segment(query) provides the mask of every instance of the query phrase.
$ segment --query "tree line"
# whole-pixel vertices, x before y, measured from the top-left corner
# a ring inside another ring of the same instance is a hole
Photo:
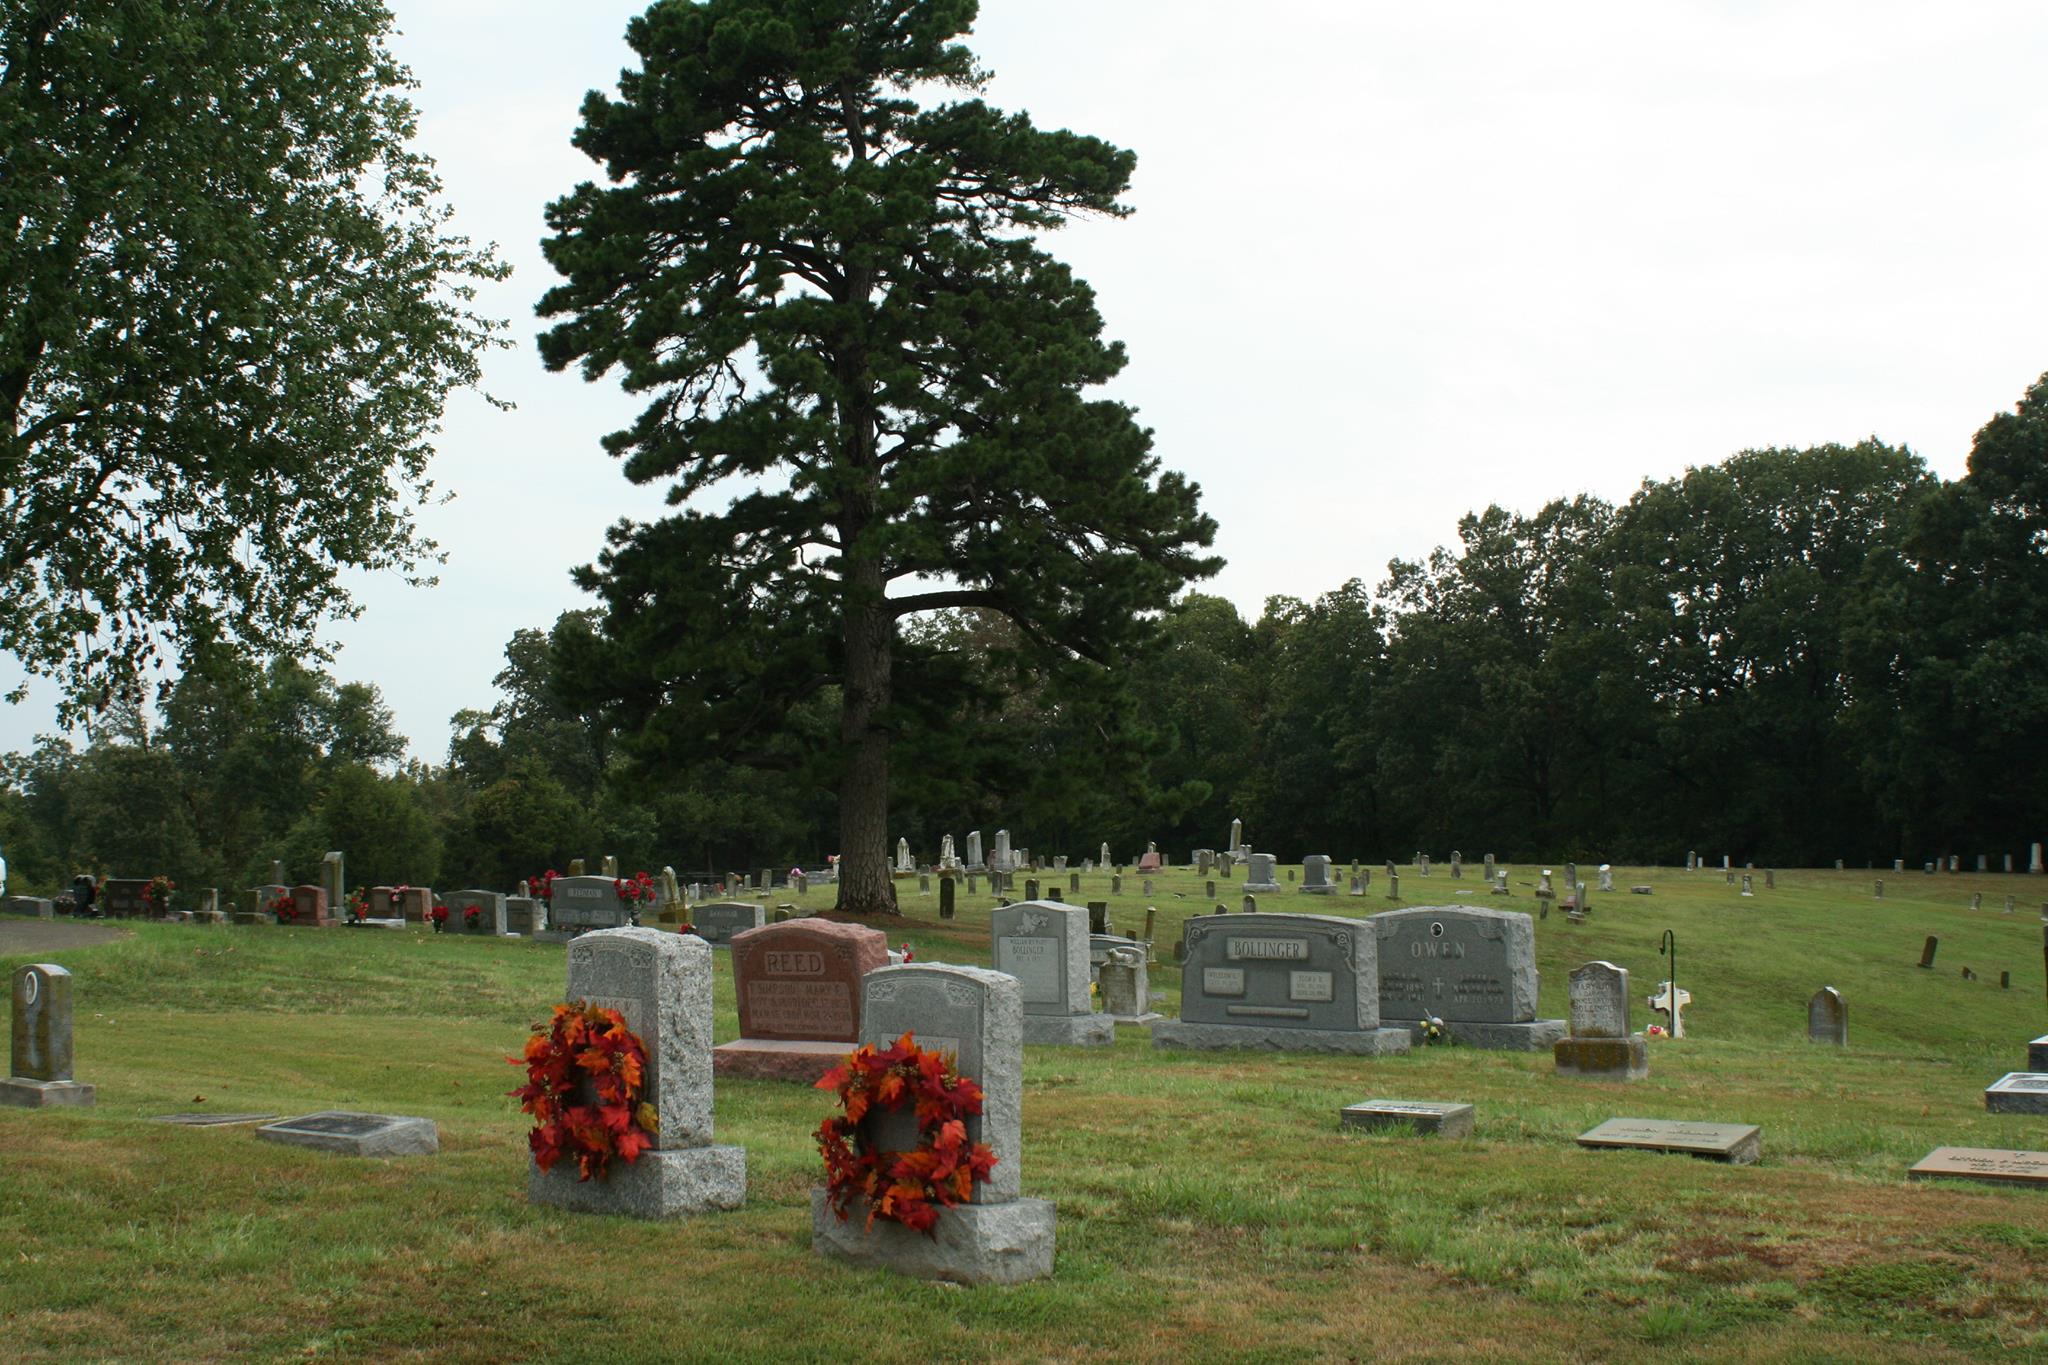
[[[897,715],[890,830],[933,859],[942,833],[1009,828],[1017,845],[1072,856],[1223,845],[1235,817],[1259,850],[1377,860],[1415,852],[1675,864],[1690,850],[1773,866],[2024,853],[2048,825],[2048,798],[2027,779],[2048,749],[2048,375],[1977,433],[1965,477],[1944,481],[1911,452],[1879,443],[1754,451],[1643,486],[1624,503],[1564,497],[1526,515],[1491,506],[1462,518],[1455,543],[1309,600],[1273,597],[1253,622],[1220,597],[1189,592],[1169,607],[1155,642],[1086,674],[1030,671],[1000,615],[970,609],[935,615],[910,631],[911,658],[949,678],[942,710]],[[343,849],[354,881],[500,887],[576,856],[695,873],[822,862],[837,850],[838,798],[829,763],[840,709],[829,688],[796,705],[772,740],[726,758],[665,766],[629,718],[590,701],[572,671],[606,629],[601,613],[579,611],[512,637],[491,706],[457,712],[440,762],[410,761],[377,690],[289,660],[188,669],[154,711],[117,705],[83,744],[55,737],[0,761],[0,836],[17,889],[55,890],[80,870],[238,887],[265,880],[274,857],[308,878],[324,850]]]

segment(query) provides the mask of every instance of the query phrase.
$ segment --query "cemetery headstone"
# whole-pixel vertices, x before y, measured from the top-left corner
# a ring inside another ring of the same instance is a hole
[[[1016,977],[973,967],[915,963],[879,968],[866,979],[860,1039],[886,1046],[908,1031],[920,1045],[952,1053],[961,1074],[976,1081],[985,1093],[983,1113],[968,1121],[968,1141],[988,1144],[997,1159],[988,1181],[975,1186],[972,1201],[944,1210],[929,1236],[879,1218],[870,1225],[856,1210],[843,1221],[828,1203],[823,1186],[812,1190],[813,1246],[820,1254],[913,1276],[968,1284],[1017,1283],[1052,1273],[1057,1215],[1051,1202],[1021,1197],[1021,1137],[1023,1006]],[[878,1137],[909,1132],[900,1115],[880,1116]]]
[[[573,935],[594,931],[627,927],[631,920],[630,912],[619,894],[614,878],[598,876],[566,876],[556,878],[553,885],[548,918],[550,934]]]
[[[1908,1171],[1909,1179],[1963,1179],[1996,1184],[2048,1187],[2048,1153],[2011,1150],[1952,1147],[1940,1147],[1931,1152]]]
[[[2048,1073],[2014,1072],[2006,1074],[1985,1089],[1984,1098],[1986,1111],[2004,1113],[2048,1114]]]
[[[72,976],[66,968],[51,963],[19,966],[11,975],[11,1031],[10,1074],[0,1082],[0,1106],[24,1108],[91,1106],[95,1101],[95,1086],[74,1081],[73,1006]]]
[[[1329,1052],[1371,1056],[1409,1051],[1412,1032],[1404,1025],[1384,1025],[1379,1010],[1377,935],[1360,921],[1319,914],[1253,914],[1237,916],[1198,916],[1184,921],[1182,941],[1183,970],[1180,1019],[1154,1024],[1152,1034],[1155,1048],[1230,1049]]]
[[[1615,892],[1615,888],[1611,865],[1602,863],[1598,871],[1598,889],[1605,893]]]
[[[939,912],[941,920],[952,920],[956,914],[956,879],[948,877],[941,880],[939,898]]]
[[[537,898],[529,896],[514,896],[505,898],[506,931],[510,934],[531,938],[547,928],[545,904]]]
[[[1676,1152],[1739,1165],[1753,1164],[1761,1158],[1761,1129],[1753,1125],[1705,1123],[1682,1121],[1614,1118],[1577,1137],[1578,1145],[1590,1148],[1616,1148]]]
[[[51,899],[17,896],[9,896],[0,901],[0,912],[12,916],[45,919],[53,919],[55,914],[55,903]]]
[[[863,982],[868,973],[888,964],[889,950],[885,934],[869,926],[806,918],[738,931],[730,942],[741,1037],[712,1049],[716,1075],[810,1083],[816,1081],[858,1043]]]
[[[1831,986],[1816,992],[1809,1000],[1808,1011],[1807,1036],[1809,1041],[1825,1043],[1844,1048],[1847,1043],[1846,1006],[1839,991]]]
[[[1276,859],[1271,854],[1252,853],[1249,858],[1247,873],[1244,889],[1249,892],[1278,892],[1281,888],[1275,879]]]
[[[1932,970],[1938,949],[1939,940],[1937,936],[1929,935],[1925,940],[1921,957],[1918,966],[1922,969]]]
[[[1379,1006],[1382,1023],[1410,1025],[1419,1043],[1425,1021],[1435,1017],[1458,1043],[1489,1049],[1536,1051],[1550,1048],[1565,1035],[1566,1021],[1537,1019],[1539,976],[1535,960],[1535,933],[1530,916],[1518,912],[1458,906],[1433,906],[1383,912],[1366,921],[1376,934]]]
[[[699,938],[643,927],[628,927],[587,932],[568,946],[567,997],[617,1010],[646,1047],[648,1058],[644,1091],[659,1120],[653,1147],[631,1163],[615,1161],[605,1179],[580,1180],[574,1161],[563,1161],[546,1173],[530,1163],[528,1189],[530,1202],[577,1211],[657,1219],[740,1206],[745,1197],[746,1161],[742,1147],[713,1145],[712,992],[713,960],[710,947]]]
[[[323,855],[319,884],[325,895],[325,904],[336,914],[346,902],[346,882],[344,872],[344,857],[340,851],[330,851]]]
[[[330,927],[335,922],[330,912],[330,904],[324,887],[303,885],[292,888],[291,893],[295,916],[286,922],[296,927]]]
[[[2048,1034],[2031,1041],[2028,1046],[2028,1071],[2037,1073],[2048,1072]]]
[[[490,936],[503,936],[510,931],[506,897],[502,893],[474,890],[450,893],[444,898],[449,914],[446,928],[452,932],[470,932]],[[468,913],[473,907],[477,913],[473,918]]]
[[[1569,1034],[1554,1045],[1553,1056],[1558,1074],[1591,1079],[1634,1081],[1648,1076],[1647,1043],[1641,1034],[1631,1033],[1629,1021],[1628,971],[1610,962],[1593,961],[1570,973],[1570,1007]]]
[[[696,907],[691,922],[696,935],[716,949],[726,949],[736,934],[760,927],[765,923],[765,907],[759,903],[715,902]]]
[[[983,845],[980,830],[973,830],[968,834],[966,844],[966,869],[971,872],[986,872],[986,866],[983,856]]]
[[[393,1157],[436,1153],[439,1149],[437,1126],[431,1119],[409,1116],[373,1114],[345,1111],[327,1111],[270,1123],[255,1129],[258,1138],[275,1143],[358,1157]]]
[[[147,911],[146,893],[150,884],[149,879],[124,878],[108,878],[100,889],[101,908],[108,917],[126,918],[144,915]]]
[[[1374,1099],[1347,1106],[1339,1111],[1340,1127],[1370,1131],[1393,1129],[1411,1130],[1418,1135],[1456,1138],[1470,1136],[1474,1127],[1475,1106],[1467,1103]]]
[[[1162,1018],[1150,1006],[1148,957],[1143,943],[1127,942],[1107,949],[1097,974],[1102,1015],[1120,1024],[1150,1024]]]
[[[1657,989],[1648,996],[1646,1002],[1653,1012],[1664,1015],[1666,1020],[1665,1028],[1668,1036],[1677,1039],[1686,1037],[1683,1010],[1692,1000],[1690,992],[1683,988],[1674,988],[1673,983],[1667,980],[1659,983]]]
[[[1400,880],[1398,874],[1389,873],[1387,899],[1394,901],[1400,900]]]
[[[994,969],[1017,978],[1023,1014],[1023,1040],[1028,1044],[1099,1046],[1114,1042],[1113,1020],[1091,1012],[1089,985],[1089,935],[1087,914],[1083,910],[1046,901],[1030,901],[996,910],[991,916]]]
[[[1330,878],[1331,858],[1327,855],[1312,855],[1304,860],[1301,881],[1297,891],[1301,894],[1320,895],[1334,895],[1337,889]]]

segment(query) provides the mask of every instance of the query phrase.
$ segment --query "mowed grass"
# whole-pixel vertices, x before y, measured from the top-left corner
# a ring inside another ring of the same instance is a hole
[[[807,1198],[821,1171],[810,1137],[829,1100],[800,1086],[728,1081],[717,1089],[718,1138],[748,1149],[746,1208],[663,1225],[578,1216],[526,1204],[524,1119],[505,1095],[518,1075],[504,1060],[565,987],[561,947],[393,932],[137,925],[123,942],[48,953],[77,976],[79,1078],[100,1087],[92,1111],[0,1111],[0,1352],[7,1359],[728,1360],[1907,1360],[2048,1358],[2048,1193],[1904,1179],[1906,1168],[1938,1144],[2048,1150],[2048,1118],[1986,1114],[1980,1092],[2047,1029],[2039,912],[2048,877],[1890,874],[1880,903],[1867,873],[1787,872],[1747,901],[1716,872],[1617,869],[1618,884],[1651,883],[1655,896],[1601,895],[1583,926],[1554,913],[1536,926],[1545,1016],[1563,1016],[1567,971],[1596,957],[1630,968],[1636,1008],[1668,971],[1659,936],[1675,931],[1690,1037],[1652,1043],[1650,1079],[1630,1086],[1560,1080],[1547,1057],[1440,1047],[1389,1060],[1154,1052],[1143,1029],[1124,1029],[1114,1049],[1027,1049],[1023,1185],[1060,1209],[1056,1274],[1026,1287],[962,1289],[847,1268],[810,1252]],[[422,1114],[441,1124],[441,1154],[371,1163],[271,1146],[244,1129],[189,1130],[147,1120],[182,1110],[302,1113],[325,1107]],[[1765,1159],[1755,1167],[1575,1147],[1574,1135],[1617,1114],[1761,1124]],[[1154,905],[1161,1011],[1176,1012],[1172,946],[1183,918],[1214,907],[1193,873],[1173,871],[1115,897],[1097,873],[1069,901],[1110,900],[1117,927],[1136,930]],[[1337,1109],[1370,1096],[1476,1102],[1478,1135],[1464,1142],[1338,1132]],[[889,938],[930,960],[988,963],[986,882],[947,923],[911,880]],[[1403,868],[1403,906],[1464,903],[1533,911],[1534,868],[1514,868],[1507,900],[1440,867],[1430,879]],[[1841,1052],[1805,1042],[1805,1000],[1825,984],[1848,999],[1851,1048]],[[1378,874],[1368,897],[1263,896],[1262,908],[1358,915],[1391,907]],[[728,960],[718,956],[717,1037],[737,1036]],[[1927,934],[1942,939],[1934,971],[1915,967]]]

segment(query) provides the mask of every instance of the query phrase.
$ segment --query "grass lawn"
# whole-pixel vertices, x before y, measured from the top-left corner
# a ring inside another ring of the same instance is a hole
[[[822,1171],[810,1137],[828,1097],[787,1083],[724,1081],[717,1089],[717,1138],[747,1148],[745,1209],[662,1225],[565,1214],[525,1202],[525,1121],[506,1094],[519,1075],[505,1060],[564,990],[562,947],[381,931],[135,925],[121,942],[6,958],[59,961],[76,975],[78,1078],[100,1088],[89,1111],[0,1111],[0,1359],[805,1360],[1841,1360],[2048,1359],[2048,1192],[1905,1180],[1905,1169],[1937,1145],[2048,1150],[2048,1117],[1986,1114],[1982,1088],[2026,1061],[2026,1041],[2047,1031],[2039,911],[2048,877],[1793,871],[1746,900],[1716,872],[1616,869],[1617,884],[1651,883],[1655,896],[1598,895],[1585,925],[1554,913],[1536,926],[1544,1017],[1564,1016],[1567,971],[1596,957],[1630,968],[1638,1029],[1652,1020],[1642,1001],[1668,972],[1657,943],[1675,930],[1689,1038],[1652,1041],[1650,1079],[1631,1085],[1560,1080],[1547,1057],[1439,1047],[1388,1060],[1154,1052],[1141,1028],[1106,1049],[1026,1049],[1023,1187],[1059,1206],[1056,1274],[1025,1287],[960,1289],[843,1267],[811,1253],[807,1193]],[[441,1154],[378,1163],[260,1143],[247,1127],[194,1131],[147,1120],[189,1110],[303,1113],[327,1107],[425,1115],[441,1125]],[[1761,1124],[1765,1156],[1753,1167],[1576,1147],[1574,1135],[1619,1115]],[[1112,898],[1100,873],[1068,900],[1109,899],[1117,926],[1130,931],[1157,905],[1155,986],[1177,1013],[1179,922],[1214,906],[1184,870]],[[987,965],[989,895],[965,896],[952,922],[910,882],[890,937],[928,959]],[[1462,1141],[1338,1132],[1338,1108],[1369,1097],[1476,1102],[1478,1133]],[[1532,869],[1514,868],[1509,900],[1438,870],[1402,869],[1403,906],[1461,903],[1535,911]],[[1827,984],[1847,999],[1851,1047],[1841,1052],[1804,1041],[1806,999]],[[1393,906],[1378,875],[1367,899],[1264,896],[1262,908],[1360,915]],[[729,964],[719,955],[717,1039],[737,1036]],[[1934,970],[1916,968],[1925,935],[1942,939]]]

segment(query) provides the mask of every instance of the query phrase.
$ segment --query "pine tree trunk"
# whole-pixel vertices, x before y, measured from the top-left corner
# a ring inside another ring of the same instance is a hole
[[[897,914],[898,910],[890,864],[887,824],[889,737],[886,727],[891,695],[891,642],[894,624],[885,600],[879,571],[851,566],[845,608],[845,679],[842,695],[841,737],[847,758],[840,796],[840,853],[837,910],[854,915]]]

